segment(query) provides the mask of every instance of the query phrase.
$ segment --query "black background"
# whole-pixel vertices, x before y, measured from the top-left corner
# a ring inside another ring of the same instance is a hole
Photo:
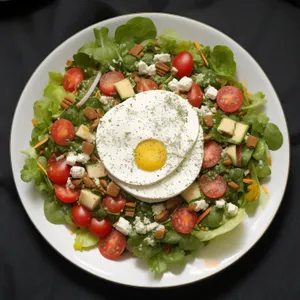
[[[76,0],[44,1],[40,0],[38,5],[29,0],[0,2],[0,176],[0,299],[118,299],[122,297],[134,299],[182,299],[188,297],[199,299],[300,299],[300,202],[297,184],[300,176],[300,109],[300,14],[299,1],[269,0],[262,1],[216,0],[178,0],[142,1],[92,0],[80,1]],[[9,157],[9,134],[14,110],[23,87],[40,62],[57,46],[67,38],[87,26],[108,18],[123,14],[143,11],[169,12],[193,18],[211,25],[227,34],[243,46],[257,60],[271,80],[280,98],[287,117],[290,133],[292,150],[291,157],[291,169],[286,193],[279,211],[270,227],[261,239],[243,258],[221,273],[197,283],[183,287],[160,290],[147,290],[130,288],[110,283],[92,276],[69,263],[47,244],[34,227],[24,211],[14,186]]]

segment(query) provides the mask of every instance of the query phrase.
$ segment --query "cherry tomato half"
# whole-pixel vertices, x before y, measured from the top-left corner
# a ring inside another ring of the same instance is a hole
[[[175,230],[180,233],[185,234],[190,234],[192,230],[195,225],[197,220],[197,216],[196,212],[192,211],[191,213],[187,207],[183,207],[178,209],[173,213],[172,218],[172,224]]]
[[[64,89],[70,92],[74,92],[82,81],[83,81],[84,77],[82,71],[78,68],[70,68],[65,74],[63,80],[63,85]]]
[[[136,88],[138,93],[150,90],[157,90],[158,88],[158,86],[153,80],[149,79],[141,79],[138,83]]]
[[[102,202],[102,206],[107,209],[110,213],[119,213],[124,209],[126,202],[126,198],[122,197],[124,196],[119,195],[118,197],[114,197],[108,196],[105,197]]]
[[[103,75],[100,80],[100,89],[104,94],[108,96],[112,96],[117,94],[116,88],[115,88],[114,84],[120,81],[125,78],[123,74],[119,72],[115,71],[111,71]]]
[[[92,218],[89,210],[83,206],[76,203],[72,206],[72,218],[75,224],[80,227],[85,228],[89,227]]]
[[[202,168],[210,168],[214,166],[219,162],[221,155],[221,149],[219,145],[215,142],[213,141],[211,141],[204,144],[204,152]]]
[[[50,130],[51,134],[51,136],[56,144],[63,146],[66,146],[69,142],[73,140],[75,136],[75,128],[73,124],[68,120],[64,119],[60,119],[55,121],[52,125]]]
[[[56,195],[58,199],[65,203],[71,203],[77,201],[80,195],[80,191],[78,188],[77,190],[69,188],[64,185],[60,185],[56,184],[54,186],[54,190]]]
[[[126,239],[124,235],[119,232],[115,230],[112,230],[111,232],[102,239],[100,239],[99,243],[98,248],[101,254],[106,258],[111,260],[115,259],[121,255],[124,251],[126,246]]]
[[[173,59],[172,62],[172,66],[176,68],[179,71],[175,74],[177,78],[181,78],[185,76],[190,76],[192,72],[194,63],[193,62],[193,56],[188,52],[186,51],[178,53]]]
[[[221,197],[225,194],[227,187],[227,183],[223,176],[218,175],[213,177],[209,177],[206,175],[202,175],[199,180],[201,192],[202,191],[206,197],[213,199],[216,199]]]
[[[107,218],[105,218],[101,220],[100,221],[95,218],[92,218],[91,223],[89,229],[92,234],[97,237],[102,238],[106,236],[112,229],[112,225],[111,221]]]
[[[232,86],[223,86],[218,92],[216,100],[218,105],[223,112],[231,113],[236,111],[242,106],[243,102],[243,95],[241,91],[236,87]]]
[[[56,159],[57,155],[53,154],[49,159],[47,163],[47,174],[51,181],[52,181],[57,184],[64,184],[67,182],[68,178],[70,175],[70,166],[67,165],[66,160],[65,158],[61,159],[57,161]]]
[[[203,94],[201,88],[195,83],[193,83],[191,88],[189,92],[187,94],[187,98],[190,104],[194,107],[199,107],[201,105],[203,97]]]

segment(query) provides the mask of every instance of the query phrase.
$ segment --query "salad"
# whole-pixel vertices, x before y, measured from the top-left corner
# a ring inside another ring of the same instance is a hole
[[[228,232],[240,224],[247,215],[247,210],[260,203],[265,203],[269,193],[262,181],[271,175],[271,152],[280,148],[283,142],[283,137],[278,127],[271,122],[263,110],[266,99],[262,92],[251,93],[236,77],[236,65],[233,52],[226,45],[217,45],[212,48],[194,41],[180,40],[173,30],[166,29],[159,37],[153,20],[137,16],[116,29],[113,37],[109,36],[108,27],[94,28],[95,40],[86,43],[66,63],[64,73],[50,72],[48,85],[44,88],[44,97],[34,103],[33,127],[29,149],[22,151],[27,157],[20,176],[24,182],[34,182],[35,186],[44,196],[44,214],[48,221],[54,224],[67,224],[74,234],[74,250],[85,251],[97,247],[104,258],[114,260],[127,251],[139,258],[146,259],[151,270],[156,273],[164,273],[170,264],[180,264],[202,243],[206,244],[215,237]],[[147,138],[150,128],[154,138]]]

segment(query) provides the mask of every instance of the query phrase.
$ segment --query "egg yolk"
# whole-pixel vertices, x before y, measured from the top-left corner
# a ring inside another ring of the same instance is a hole
[[[167,152],[165,147],[163,143],[160,141],[153,139],[149,139],[143,141],[139,143],[134,151],[135,161],[136,165],[142,170],[150,172],[155,171],[163,167],[166,161],[167,157]]]

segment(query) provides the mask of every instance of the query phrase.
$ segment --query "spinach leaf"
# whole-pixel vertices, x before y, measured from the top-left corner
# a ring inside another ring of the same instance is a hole
[[[220,226],[223,220],[224,210],[218,209],[214,206],[210,208],[210,211],[208,215],[203,219],[199,225],[201,227],[216,228]]]
[[[271,170],[269,166],[267,165],[261,166],[259,165],[256,167],[257,177],[261,180],[269,176],[270,174],[271,176]]]
[[[174,230],[169,230],[165,235],[162,241],[165,243],[171,244],[175,244],[179,243],[179,242],[181,239],[181,235],[179,234]]]
[[[116,42],[120,44],[125,42],[128,41],[132,40],[136,43],[140,43],[145,40],[149,39],[153,39],[156,38],[157,32],[156,27],[152,20],[148,18],[142,17],[137,17],[130,19],[127,23],[118,27],[115,32],[115,38]]]
[[[246,167],[248,164],[251,158],[254,151],[254,149],[250,149],[246,147],[243,147],[242,150],[242,167]]]
[[[219,75],[231,76],[235,76],[236,70],[236,64],[234,60],[234,55],[232,51],[226,46],[216,45],[213,49],[210,55],[210,63],[213,70]]]
[[[80,52],[78,53],[73,55],[73,61],[71,67],[75,67],[79,68],[83,71],[84,75],[85,80],[86,79],[96,75],[98,71],[99,68],[99,64],[91,57],[93,56],[88,55],[85,53]]]
[[[283,136],[278,126],[272,123],[268,123],[264,131],[264,137],[267,144],[270,150],[276,150],[278,149],[282,146],[283,142]]]
[[[182,237],[180,241],[179,242],[179,247],[183,250],[194,250],[199,246],[199,242],[197,238],[196,238],[192,235],[182,235]]]
[[[253,155],[254,158],[259,161],[259,160],[263,160],[266,154],[266,147],[265,143],[263,139],[259,139],[259,140],[257,144],[254,152]]]

